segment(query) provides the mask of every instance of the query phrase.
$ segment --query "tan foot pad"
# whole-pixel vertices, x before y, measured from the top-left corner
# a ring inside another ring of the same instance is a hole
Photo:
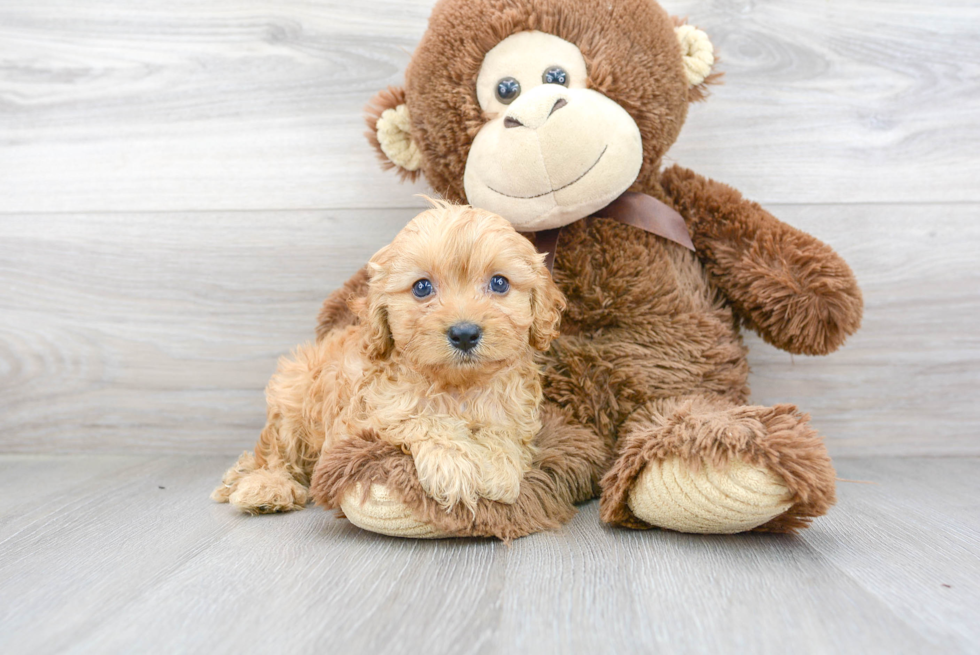
[[[390,494],[387,488],[378,484],[371,484],[368,499],[361,503],[362,489],[359,484],[346,494],[340,504],[342,510],[350,522],[364,530],[395,537],[427,539],[451,537],[453,535],[441,531],[415,518],[410,509]]]
[[[648,463],[631,490],[627,503],[635,516],[654,526],[687,533],[730,534],[750,530],[763,524],[783,513],[792,506],[791,494],[780,477],[763,467],[756,467],[734,459],[727,468],[714,468],[705,463],[696,473],[677,457]]]

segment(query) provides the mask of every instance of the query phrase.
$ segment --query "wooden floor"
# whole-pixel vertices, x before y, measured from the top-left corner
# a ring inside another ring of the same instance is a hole
[[[727,537],[611,529],[599,524],[596,503],[589,504],[562,530],[504,543],[479,540],[429,542],[393,539],[366,533],[316,507],[291,515],[248,517],[206,499],[229,458],[162,456],[0,456],[0,498],[20,500],[0,506],[0,650],[4,653],[300,653],[514,653],[692,652],[717,653],[977,653],[980,645],[980,458],[841,459],[837,463],[839,476],[872,483],[840,483],[840,504],[801,536],[751,534]]]

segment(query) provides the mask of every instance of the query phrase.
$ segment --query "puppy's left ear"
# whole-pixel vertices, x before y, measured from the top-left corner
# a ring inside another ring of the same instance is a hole
[[[359,318],[366,330],[365,338],[367,342],[368,356],[374,360],[388,359],[394,348],[394,342],[389,325],[387,306],[384,301],[383,295],[372,280],[366,297],[353,299],[350,303],[351,309]],[[373,268],[377,264],[368,264]],[[373,276],[377,271],[372,271]]]
[[[550,274],[542,263],[538,274],[539,282],[531,289],[531,307],[533,320],[530,329],[530,336],[529,341],[532,347],[540,351],[547,350],[552,340],[559,336],[559,327],[562,313],[566,306],[566,300],[554,282]]]

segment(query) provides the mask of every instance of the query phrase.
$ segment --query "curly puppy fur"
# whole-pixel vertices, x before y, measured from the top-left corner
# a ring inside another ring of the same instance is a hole
[[[806,416],[784,406],[762,408],[749,405],[748,364],[739,328],[753,328],[768,342],[789,352],[816,355],[835,351],[860,325],[863,301],[853,273],[841,257],[819,240],[787,225],[733,189],[676,166],[663,171],[663,158],[682,130],[689,102],[705,98],[705,87],[689,88],[674,32],[676,22],[653,0],[442,0],[434,7],[428,28],[407,69],[405,90],[393,89],[377,95],[367,119],[372,132],[382,110],[406,102],[410,111],[412,137],[423,156],[421,171],[432,188],[453,202],[466,202],[463,174],[472,140],[488,119],[480,108],[473,83],[486,53],[504,38],[524,30],[540,30],[577,44],[587,61],[589,87],[611,98],[628,112],[642,132],[643,166],[631,190],[654,196],[683,214],[697,249],[696,255],[651,234],[596,215],[563,228],[554,267],[555,281],[569,300],[561,335],[543,355],[545,400],[567,411],[571,421],[593,430],[614,456],[602,481],[603,519],[615,524],[647,528],[628,508],[625,495],[648,460],[681,454],[691,466],[722,464],[734,457],[765,464],[781,475],[797,499],[790,511],[757,529],[792,531],[825,512],[834,499],[834,472],[822,440],[809,428]],[[317,334],[326,334],[352,317],[329,311],[337,296],[326,304]],[[357,274],[343,294],[360,288],[364,273]],[[408,484],[392,490],[410,497]]]
[[[253,514],[301,509],[307,502],[309,477],[319,457],[346,441],[367,434],[411,456],[421,489],[447,512],[459,505],[474,513],[480,498],[512,505],[519,499],[522,478],[530,470],[535,451],[532,441],[541,428],[542,383],[533,350],[546,350],[557,332],[564,300],[532,245],[499,216],[480,210],[437,202],[437,207],[418,216],[371,259],[366,295],[350,304],[356,319],[344,318],[341,327],[316,343],[301,346],[291,358],[282,360],[267,389],[268,419],[253,456],[244,453],[212,496]],[[455,347],[447,336],[452,325],[475,324],[483,332],[472,351]],[[421,278],[431,281],[432,293],[420,299],[412,289]],[[493,276],[503,276],[510,284],[505,291],[490,289]],[[326,315],[341,317],[336,308],[324,308]]]

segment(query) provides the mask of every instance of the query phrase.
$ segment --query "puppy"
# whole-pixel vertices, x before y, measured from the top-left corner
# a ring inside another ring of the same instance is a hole
[[[283,358],[267,389],[267,423],[252,455],[244,452],[211,496],[215,501],[228,502],[248,513],[268,513],[302,509],[307,502],[309,479],[321,452],[350,436],[371,432],[413,456],[421,485],[430,497],[448,509],[459,503],[473,510],[479,498],[514,504],[533,455],[532,440],[540,429],[541,375],[534,361],[534,350],[546,350],[557,333],[564,300],[534,247],[501,217],[473,208],[434,202],[435,207],[419,215],[370,260],[368,296],[349,301],[359,322],[326,335],[319,343],[301,346],[291,358]]]

